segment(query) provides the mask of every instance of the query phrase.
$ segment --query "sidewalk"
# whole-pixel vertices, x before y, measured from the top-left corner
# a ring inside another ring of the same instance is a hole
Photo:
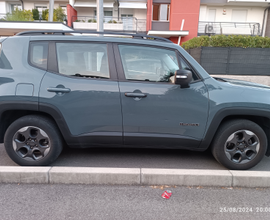
[[[122,185],[167,185],[171,186],[175,185],[180,186],[210,186],[233,187],[270,187],[270,172],[266,171],[242,171],[220,170],[209,170],[187,169],[158,169],[136,168],[99,168],[77,167],[26,167],[2,166],[0,169],[0,183],[32,183],[55,184],[99,184]]]
[[[220,165],[213,157],[210,152],[192,152],[183,150],[145,149],[98,149],[65,149],[57,160],[51,166],[37,167],[23,167],[16,164],[9,158],[4,149],[4,145],[0,144],[0,183],[32,183],[55,184],[89,184],[142,185],[197,186],[212,186],[235,187],[270,187],[270,158],[266,157],[256,166],[250,170],[246,171],[231,171]]]

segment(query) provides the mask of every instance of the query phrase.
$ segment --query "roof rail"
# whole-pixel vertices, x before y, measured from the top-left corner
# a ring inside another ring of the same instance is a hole
[[[155,40],[159,41],[168,42],[172,43],[173,42],[165,38],[159,37],[143,34],[126,33],[116,32],[106,32],[88,31],[83,30],[79,31],[78,30],[72,31],[45,30],[40,30],[42,31],[31,31],[21,32],[15,35],[19,36],[26,35],[24,36],[39,35],[44,35],[48,34],[57,35],[76,34],[74,33],[83,34],[99,34],[103,35],[105,34],[107,35],[130,36],[137,39],[144,39]]]

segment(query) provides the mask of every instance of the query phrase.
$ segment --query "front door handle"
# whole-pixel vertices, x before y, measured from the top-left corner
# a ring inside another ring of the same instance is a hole
[[[129,92],[125,93],[126,98],[127,97],[130,97],[137,98],[135,97],[139,98],[143,98],[147,97],[147,95],[143,93],[138,93]]]
[[[68,88],[62,88],[54,87],[51,87],[47,88],[48,93],[49,92],[64,93],[69,93],[71,90]]]

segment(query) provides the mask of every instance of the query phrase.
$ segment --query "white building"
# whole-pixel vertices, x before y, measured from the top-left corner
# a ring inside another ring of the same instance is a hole
[[[2,16],[13,11],[17,8],[23,10],[21,9],[30,10],[37,8],[40,12],[41,11],[45,9],[49,9],[49,1],[43,0],[34,0],[36,1],[30,0],[17,1],[15,0],[6,0],[4,1],[0,0],[0,15],[2,15]],[[56,2],[55,0],[54,8],[62,7],[65,11],[66,13],[66,9],[68,2],[68,0],[57,0]]]
[[[104,30],[125,31],[146,31],[147,0],[103,0],[104,12]],[[68,21],[70,26],[75,29],[81,29],[96,30],[97,26],[96,19],[96,0],[55,0],[54,4],[54,8],[62,7],[66,12]],[[12,0],[0,0],[0,19],[5,17],[7,13],[12,13],[16,8],[28,10],[37,9],[41,12],[42,10],[49,9],[49,0],[46,1],[42,0],[35,1],[31,0],[24,0],[20,1]],[[47,29],[46,25],[42,23],[39,27],[37,24],[29,24],[26,21],[24,25],[20,23],[9,22],[9,24],[2,22],[1,21],[0,28],[2,28],[1,35],[11,35],[25,29],[21,27],[31,27],[30,31],[35,27],[43,29]],[[68,12],[67,6],[71,6],[73,10]],[[10,30],[3,30],[3,28],[9,28]],[[65,26],[61,30],[67,29]],[[52,28],[56,25],[52,24]]]
[[[19,32],[31,30],[73,30],[64,24],[60,22],[55,22],[51,23],[47,22],[41,22],[41,23],[37,21],[33,22],[18,22],[14,21],[10,22],[1,21],[0,24],[0,36],[8,36],[13,35]],[[5,17],[7,13],[11,13],[17,8],[22,10],[23,9],[28,10],[37,9],[41,12],[43,11],[41,10],[49,9],[49,0],[35,0],[37,1],[29,0],[18,1],[14,0],[6,0],[4,1],[0,0],[0,19]],[[68,2],[67,0],[57,0],[56,2],[55,0],[54,8],[62,7],[66,13],[66,9]]]
[[[104,30],[132,31],[140,31],[145,32],[146,30],[147,3],[147,0],[103,0],[104,16]],[[68,15],[69,24],[75,29],[86,29],[95,30],[97,26],[96,21],[96,14],[97,16],[96,7],[96,0],[69,0],[69,4],[73,9]]]
[[[269,33],[270,31],[270,22],[267,22],[269,12],[268,8],[270,5],[270,0],[201,0],[200,12],[199,23],[199,34],[251,34],[252,31],[257,31],[258,28],[263,37],[267,33],[268,36],[270,36],[268,32],[266,32],[269,29]]]
[[[200,5],[200,9],[198,35],[226,34],[240,34],[255,35],[270,36],[270,0],[197,0]],[[104,0],[104,30],[121,31],[146,32],[147,16],[147,7],[149,13],[149,7],[154,7],[150,3],[170,4],[171,0]],[[55,0],[54,4],[54,8],[62,7],[66,11],[68,24],[71,28],[80,29],[96,30],[97,26],[96,19],[96,0]],[[61,23],[37,24],[37,21],[33,22],[5,22],[0,20],[0,35],[13,35],[20,31],[25,30],[49,29],[72,30],[68,27]],[[17,8],[22,9],[31,10],[35,8],[41,11],[49,8],[49,0],[20,0],[0,0],[0,19],[6,16],[7,13],[10,13]],[[158,24],[158,29],[163,30],[162,22],[153,22],[155,25]],[[169,9],[167,18],[170,19],[170,11]],[[165,22],[168,26],[169,20]]]

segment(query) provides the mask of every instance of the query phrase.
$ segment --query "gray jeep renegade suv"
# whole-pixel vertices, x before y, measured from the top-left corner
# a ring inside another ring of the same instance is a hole
[[[11,159],[20,165],[47,165],[53,162],[61,153],[63,145],[74,147],[112,146],[147,147],[196,150],[201,151],[211,148],[213,155],[221,164],[230,169],[248,169],[256,165],[265,155],[269,155],[270,133],[270,87],[246,82],[212,78],[184,49],[166,39],[141,35],[132,35],[132,38],[96,36],[70,35],[70,32],[41,32],[26,32],[0,40],[0,142],[4,144],[7,152]]]

